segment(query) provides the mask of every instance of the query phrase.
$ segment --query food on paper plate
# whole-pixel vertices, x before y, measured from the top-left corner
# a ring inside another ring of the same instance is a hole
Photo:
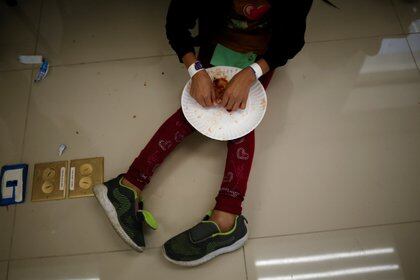
[[[223,97],[224,92],[228,84],[228,82],[226,78],[215,78],[213,81],[213,86],[215,91],[216,99],[217,101],[221,101]]]

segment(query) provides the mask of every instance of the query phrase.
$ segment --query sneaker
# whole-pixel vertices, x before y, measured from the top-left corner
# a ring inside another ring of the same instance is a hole
[[[138,202],[137,193],[133,190],[125,186],[121,182],[124,176],[119,174],[119,176],[102,184],[94,186],[93,191],[95,196],[104,210],[113,227],[123,240],[133,248],[141,253],[144,249],[145,245],[143,230],[143,221],[152,229],[157,229],[157,224],[150,212],[143,210],[143,201]]]
[[[184,266],[194,266],[199,265],[210,260],[218,255],[234,251],[242,247],[247,239],[247,221],[245,217],[241,215],[236,217],[235,224],[233,228],[228,232],[222,233],[215,222],[209,220],[210,215],[207,215],[201,222],[192,228],[168,240],[163,246],[163,253],[166,259],[173,263]]]

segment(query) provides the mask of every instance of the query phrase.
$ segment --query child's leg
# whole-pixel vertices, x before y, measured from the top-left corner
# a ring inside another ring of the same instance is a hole
[[[168,119],[165,122],[157,131],[152,138],[134,161],[124,177],[132,184],[141,190],[150,182],[150,179],[156,169],[176,146],[188,135],[196,130],[188,123],[183,114],[181,108]]]
[[[222,184],[216,200],[216,205],[211,220],[215,221],[223,231],[229,230],[233,224],[236,216],[242,213],[242,202],[246,193],[247,183],[252,163],[254,153],[255,139],[254,130],[251,133],[239,139],[228,142],[228,150],[224,176]],[[266,90],[273,75],[273,70],[261,77],[260,81]]]
[[[228,142],[228,150],[224,175],[220,190],[216,199],[216,203],[215,210],[226,212],[237,215],[241,214],[242,209],[241,205],[245,195],[249,175],[251,168],[254,152],[255,139],[254,130],[247,135],[239,139]]]

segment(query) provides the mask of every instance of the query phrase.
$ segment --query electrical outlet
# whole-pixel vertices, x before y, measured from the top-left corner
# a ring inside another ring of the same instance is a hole
[[[35,164],[34,171],[32,189],[32,201],[56,200],[65,198],[67,183],[67,179],[68,161],[58,161],[60,162],[39,163]]]
[[[98,157],[96,158],[91,158],[74,160],[70,161],[70,175],[69,173],[70,181],[69,179],[68,197],[71,198],[93,196],[93,191],[92,189],[94,185],[103,183],[104,177],[104,157]]]

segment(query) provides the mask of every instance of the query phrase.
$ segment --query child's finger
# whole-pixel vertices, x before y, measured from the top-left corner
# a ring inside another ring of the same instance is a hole
[[[201,96],[197,98],[198,103],[203,107],[207,107],[206,106],[203,96],[202,98]]]
[[[233,106],[235,102],[235,100],[232,96],[231,98],[229,98],[228,104],[224,107],[228,110],[232,110]]]
[[[222,99],[221,103],[220,103],[222,107],[226,107],[229,101],[229,95],[225,92]]]
[[[236,101],[233,106],[232,109],[232,111],[236,111],[239,107],[240,105],[240,101]]]
[[[214,88],[212,88],[211,93],[211,99],[212,105],[216,105],[217,104],[216,95]]]
[[[205,106],[211,106],[212,104],[211,95],[208,95],[204,97],[204,100]]]
[[[247,103],[247,101],[248,97],[247,97],[243,100],[242,101],[240,107],[243,111],[246,107]]]

